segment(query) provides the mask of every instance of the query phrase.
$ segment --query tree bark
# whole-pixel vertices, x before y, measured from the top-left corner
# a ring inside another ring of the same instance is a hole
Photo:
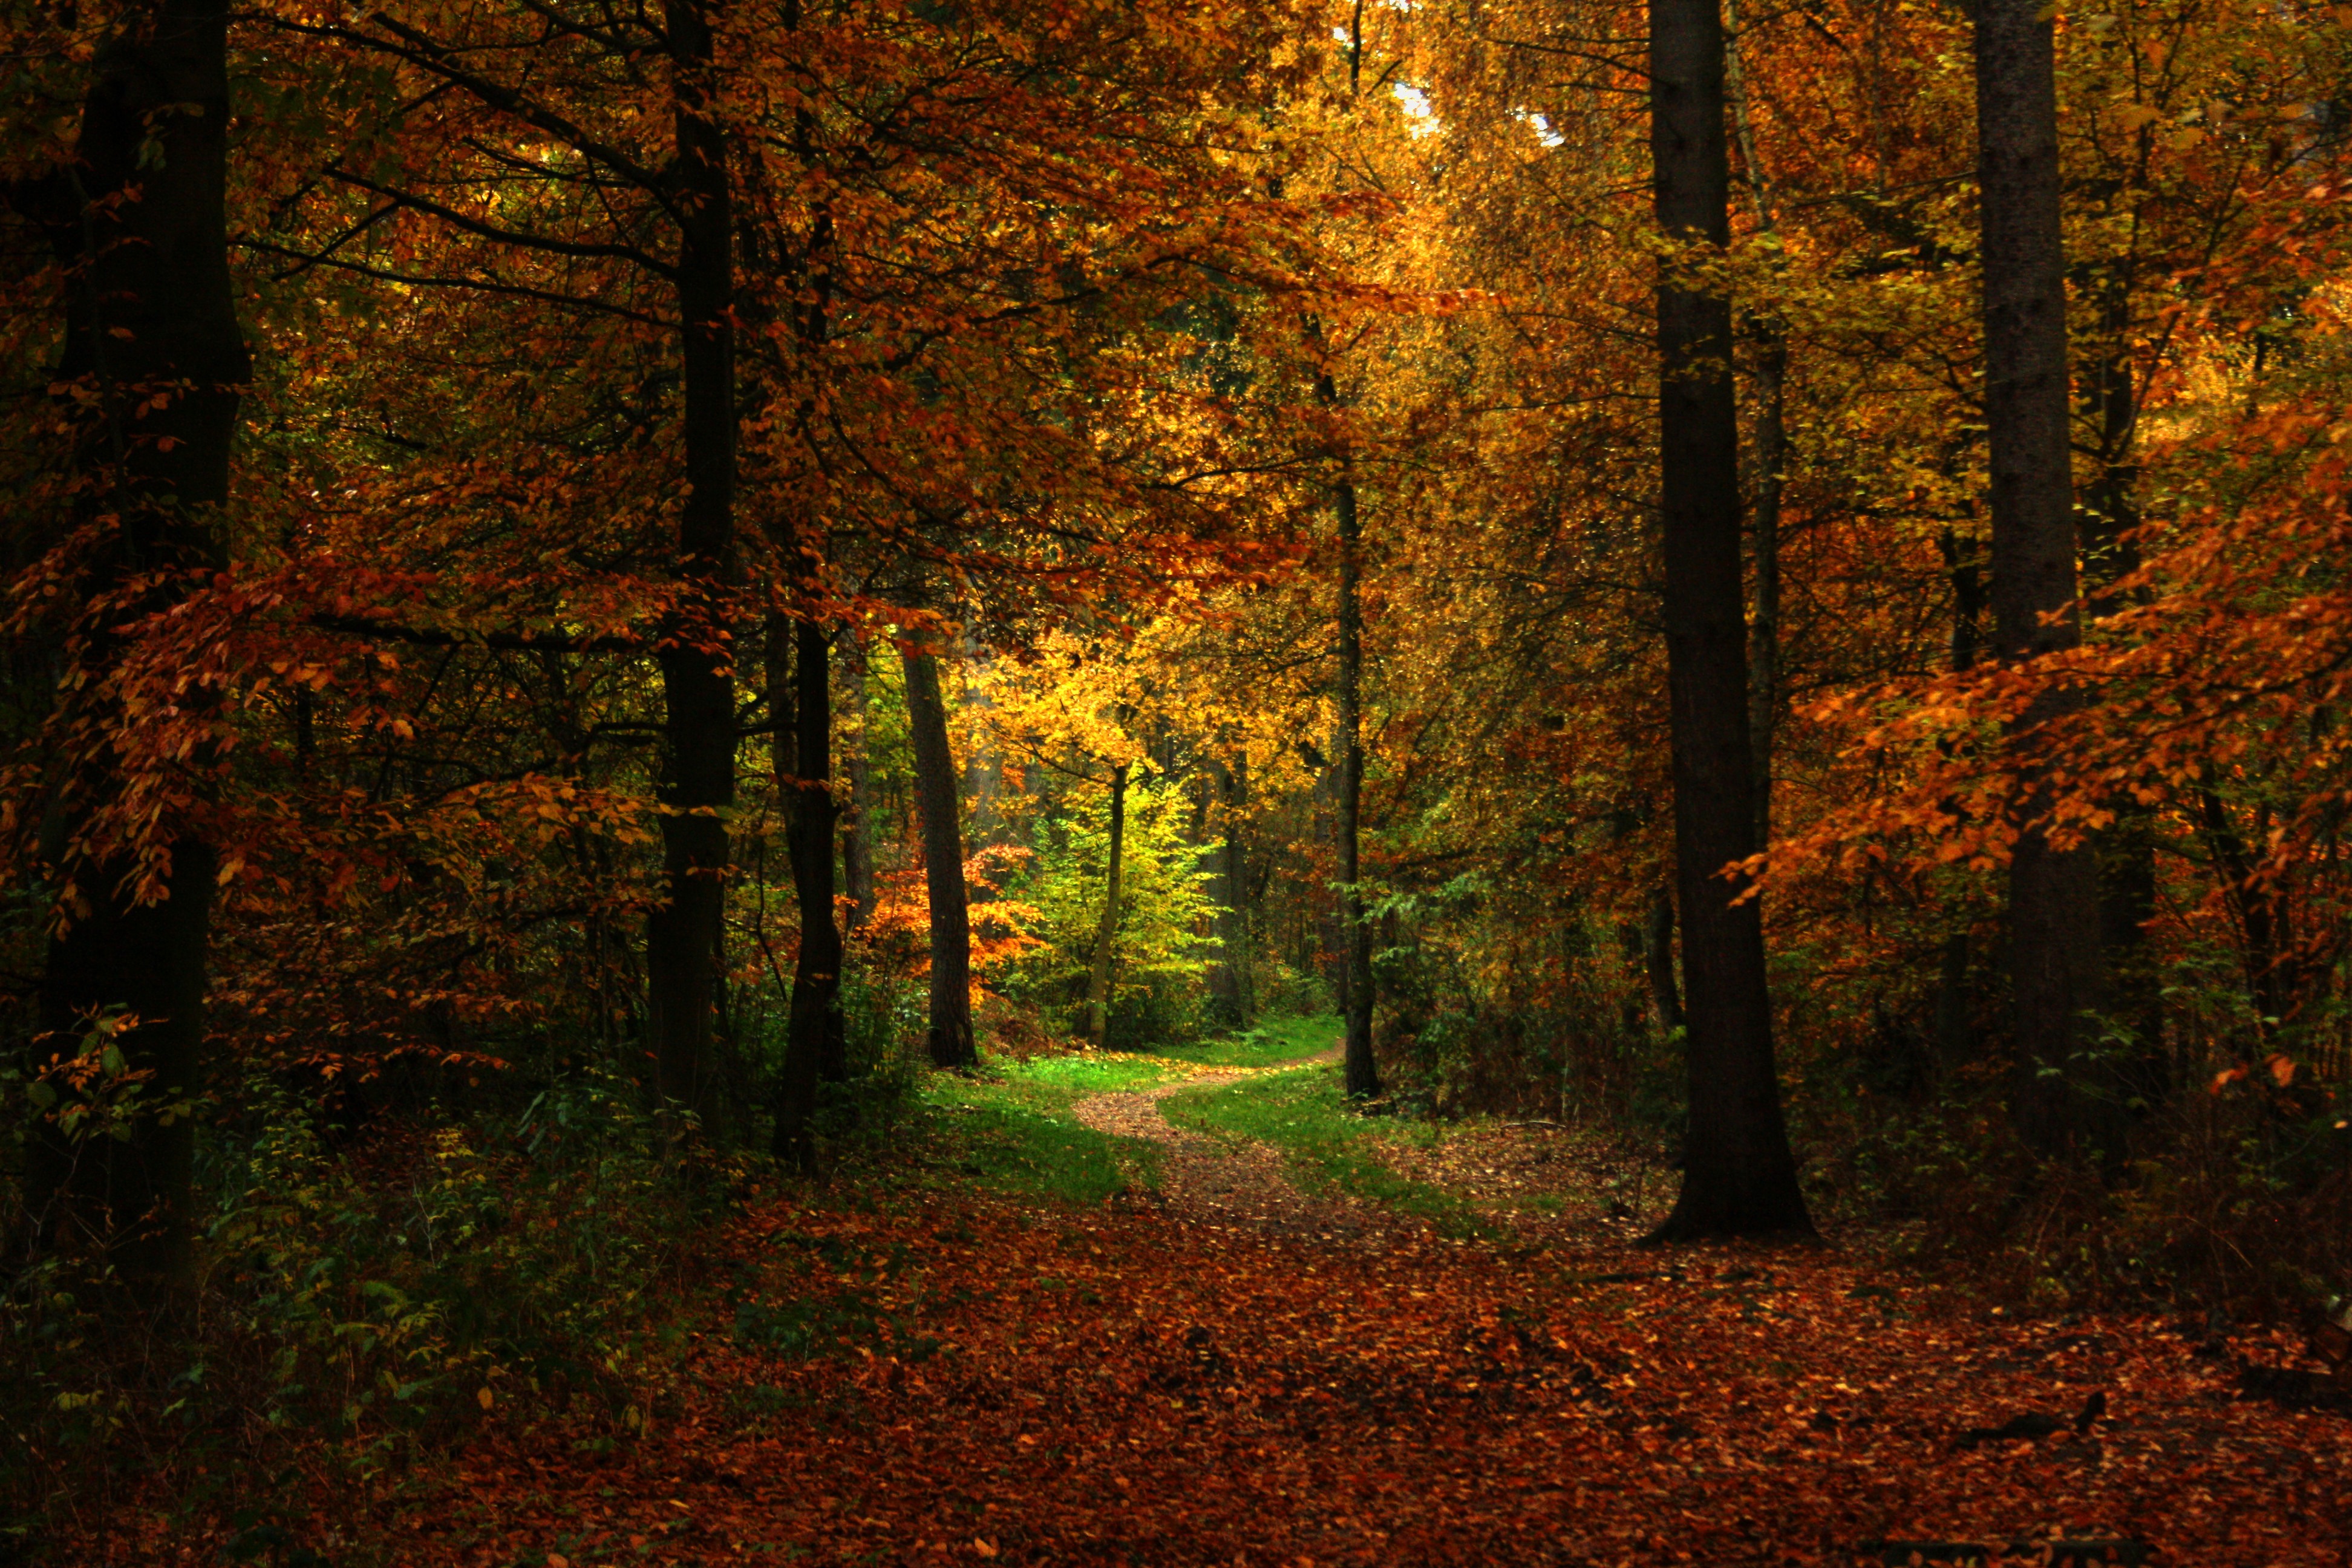
[[[977,1061],[970,1000],[970,931],[956,769],[949,740],[947,714],[935,657],[908,649],[903,659],[910,733],[915,758],[929,904],[930,971],[929,1046],[931,1061],[943,1068],[967,1067]]]
[[[988,652],[968,630],[963,643],[967,679],[963,688],[969,748],[962,773],[962,793],[970,847],[982,848],[1003,842],[1007,826],[1000,801],[1003,789],[1003,768],[988,716],[994,706],[985,683]]]
[[[96,57],[75,147],[75,169],[11,194],[45,221],[69,274],[67,329],[58,382],[92,384],[97,395],[75,456],[89,480],[85,521],[110,510],[118,521],[85,565],[85,610],[69,653],[77,677],[60,701],[101,704],[101,726],[134,721],[101,693],[123,647],[115,627],[181,599],[189,583],[224,563],[217,513],[229,498],[230,458],[250,362],[236,317],[226,255],[225,195],[228,96],[225,0],[163,0],[137,8]],[[175,1288],[187,1279],[194,1129],[184,1106],[201,1068],[209,912],[217,856],[213,847],[165,822],[171,865],[159,900],[140,900],[129,858],[83,859],[68,846],[122,785],[109,762],[82,757],[61,784],[44,857],[79,897],[47,946],[36,1056],[73,1055],[94,1019],[121,1009],[138,1020],[113,1037],[128,1070],[150,1075],[126,1139],[68,1140],[44,1123],[32,1132],[27,1194],[39,1244],[96,1243],[133,1288]],[[131,578],[152,581],[130,601]]]
[[[1751,603],[1748,641],[1749,719],[1755,818],[1754,841],[1759,849],[1771,840],[1773,759],[1780,698],[1780,521],[1788,443],[1785,409],[1789,340],[1781,321],[1752,317],[1748,324],[1757,340],[1753,378],[1756,398],[1753,508],[1751,517]],[[1760,230],[1770,234],[1778,225],[1769,183],[1759,162],[1752,134],[1735,0],[1725,0],[1727,80],[1745,176]]]
[[[2164,1011],[2160,973],[2147,948],[2147,927],[2157,914],[2156,828],[2153,810],[2127,801],[2117,807],[2117,821],[2094,840],[2100,910],[2101,980],[2105,1008],[2137,1037],[2126,1086],[2130,1095],[2152,1105],[2168,1089],[2169,1071],[2163,1056]],[[2130,279],[2120,269],[2106,279],[2103,350],[2093,392],[2100,432],[2099,475],[2084,514],[2088,535],[2083,548],[2089,613],[2096,617],[2116,615],[2129,606],[2119,583],[2140,566],[2135,533],[2140,522],[2135,495],[2140,471],[2136,458],[2137,391],[2129,357]]]
[[[786,809],[786,837],[795,889],[800,931],[772,1152],[806,1170],[814,1157],[813,1122],[822,1082],[840,1082],[846,1077],[839,987],[844,944],[835,923],[834,863],[835,810],[830,786],[831,708],[828,642],[823,628],[812,622],[772,617],[768,627],[770,705],[777,726],[772,750],[775,788]]]
[[[1759,850],[1771,841],[1775,740],[1780,702],[1780,519],[1787,447],[1784,402],[1788,354],[1787,337],[1775,326],[1765,329],[1756,354],[1755,384],[1759,405],[1756,421],[1756,486],[1751,524],[1752,608],[1748,632],[1748,703],[1751,750],[1753,842]]]
[[[1335,496],[1340,561],[1338,616],[1338,820],[1341,939],[1344,944],[1341,1000],[1345,1017],[1343,1077],[1346,1094],[1352,1099],[1376,1098],[1382,1089],[1372,1049],[1372,1018],[1376,1000],[1370,958],[1371,933],[1367,922],[1360,882],[1361,801],[1364,758],[1361,738],[1361,683],[1360,529],[1356,486],[1343,477]]]
[[[736,454],[730,192],[724,135],[707,112],[712,70],[712,37],[700,0],[669,0],[665,12],[671,61],[681,237],[677,269],[683,380],[686,491],[677,526],[677,570],[686,590],[662,623],[658,658],[666,701],[664,767],[658,793],[666,889],[648,922],[649,1013],[658,1023],[655,1046],[657,1097],[664,1105],[709,1121],[719,1110],[711,1055],[717,931],[723,918],[737,742],[731,660],[724,602],[734,557],[733,523]]]
[[[1970,939],[1966,924],[1946,935],[1940,954],[1934,1017],[1939,1068],[1948,1074],[1973,1059],[1977,1052],[1976,1028],[1970,985]],[[1982,647],[1985,594],[1979,542],[1946,528],[1938,541],[1953,595],[1953,620],[1948,647],[1949,666],[1956,673],[1974,667]]]
[[[1089,1042],[1098,1050],[1106,1045],[1122,889],[1126,795],[1129,768],[1122,764],[1113,767],[1108,787],[1108,843],[1106,893],[1090,973],[1088,994],[1087,1028]]]
[[[2079,641],[2068,405],[2069,394],[2053,23],[2039,0],[1980,0],[1975,23],[1985,347],[1985,396],[1990,466],[1991,597],[1997,653],[2005,660],[2022,661],[2072,647]],[[2010,961],[2017,1060],[2017,1120],[2028,1144],[2044,1153],[2057,1153],[2086,1131],[2086,1104],[2071,1081],[2080,1013],[2098,1001],[2098,902],[2094,856],[2081,850],[2059,853],[2036,831],[2017,841],[2010,870]],[[2053,693],[2036,700],[2012,740],[2023,743],[2034,728],[2071,707],[2071,700]],[[2035,778],[2027,774],[2025,811],[2042,804]]]
[[[1675,909],[1671,887],[1662,883],[1654,892],[1642,933],[1642,948],[1654,1018],[1660,1037],[1669,1038],[1687,1026],[1675,972]]]
[[[1245,754],[1237,754],[1230,764],[1217,763],[1214,772],[1220,797],[1222,837],[1218,882],[1220,913],[1217,918],[1220,960],[1214,979],[1216,994],[1228,1008],[1234,1026],[1247,1026],[1255,1014],[1248,867],[1244,825],[1248,789]]]
[[[1778,1097],[1759,901],[1732,902],[1745,884],[1721,872],[1754,851],[1754,775],[1748,707],[1736,404],[1731,372],[1731,313],[1727,298],[1686,285],[1669,261],[1658,285],[1663,515],[1669,692],[1690,1089],[1689,1153],[1678,1202],[1653,1240],[1811,1229]],[[1722,247],[1728,238],[1723,28],[1717,0],[1652,0],[1649,51],[1656,214],[1666,236],[1687,246]]]
[[[875,903],[873,824],[874,781],[868,746],[868,717],[865,653],[853,634],[845,633],[845,664],[856,742],[847,748],[846,763],[850,786],[847,803],[841,806],[843,880],[850,903],[845,924],[855,932],[871,917]]]

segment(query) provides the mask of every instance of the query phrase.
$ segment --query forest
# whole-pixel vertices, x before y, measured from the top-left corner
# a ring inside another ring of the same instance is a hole
[[[2284,0],[27,0],[0,19],[0,1563],[517,1568],[742,1563],[2344,1565],[2352,1547],[2352,8]]]

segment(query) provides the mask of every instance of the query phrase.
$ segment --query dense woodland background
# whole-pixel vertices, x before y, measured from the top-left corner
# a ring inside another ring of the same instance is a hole
[[[1376,1115],[1558,1121],[1685,1171],[1671,1236],[1810,1229],[1869,1236],[2031,1309],[2129,1300],[2290,1319],[2352,1289],[2349,769],[2352,13],[2315,4],[2098,0],[2059,10],[1886,0],[1286,4],[1286,0],[404,1],[383,7],[156,0],[18,8],[4,60],[5,682],[0,684],[0,1029],[5,1029],[5,1484],[20,1500],[235,1405],[239,1453],[297,1429],[393,1452],[508,1369],[583,1386],[657,1349],[654,1305],[708,1226],[757,1184],[950,1155],[929,1078],[1080,1047],[1143,1051],[1333,1009],[1346,1019],[1347,1087]]]

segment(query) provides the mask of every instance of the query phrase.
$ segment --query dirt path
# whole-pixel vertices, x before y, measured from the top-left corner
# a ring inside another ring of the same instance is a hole
[[[1336,1045],[1322,1053],[1266,1068],[1206,1070],[1152,1089],[1097,1094],[1076,1104],[1073,1113],[1083,1125],[1109,1135],[1150,1141],[1162,1149],[1159,1204],[1175,1216],[1200,1226],[1263,1229],[1288,1235],[1355,1239],[1406,1223],[1371,1205],[1342,1196],[1305,1194],[1290,1179],[1281,1151],[1263,1142],[1234,1143],[1175,1126],[1167,1119],[1163,1102],[1173,1094],[1340,1060],[1343,1048]]]
[[[1046,1206],[955,1183],[878,1181],[850,1193],[793,1187],[751,1207],[717,1243],[708,1319],[676,1356],[632,1362],[625,1418],[585,1399],[561,1423],[502,1394],[438,1478],[386,1491],[354,1556],[326,1513],[304,1529],[345,1561],[446,1568],[859,1563],[1019,1568],[1421,1568],[1486,1563],[1580,1568],[1846,1568],[1906,1558],[1864,1543],[2131,1538],[2185,1568],[2345,1568],[2352,1463],[2345,1414],[2246,1397],[2236,1358],[2291,1368],[2298,1342],[2286,1332],[2240,1335],[2222,1355],[2159,1314],[2019,1319],[1853,1246],[1633,1248],[1633,1219],[1559,1226],[1540,1247],[1454,1239],[1387,1212],[1299,1193],[1276,1148],[1204,1137],[1166,1121],[1166,1097],[1298,1066],[1197,1071],[1164,1086],[1079,1101],[1078,1121],[1163,1150],[1163,1193],[1144,1206]],[[1412,1156],[1429,1177],[1510,1195],[1586,1169],[1568,1131],[1495,1128]],[[156,1550],[107,1560],[206,1568],[221,1552],[178,1550],[175,1521],[157,1515]],[[2030,1417],[2039,1436],[1984,1437]]]

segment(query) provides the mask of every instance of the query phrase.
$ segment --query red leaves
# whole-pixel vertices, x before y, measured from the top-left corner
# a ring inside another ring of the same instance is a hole
[[[1023,1210],[995,1200],[895,1187],[867,1191],[856,1212],[782,1201],[749,1215],[726,1250],[730,1262],[800,1300],[855,1290],[948,1346],[920,1362],[860,1340],[803,1360],[730,1342],[719,1301],[693,1312],[705,1331],[667,1379],[675,1410],[601,1465],[582,1457],[566,1425],[490,1425],[402,1543],[406,1563],[572,1559],[637,1546],[674,1563],[728,1563],[780,1552],[818,1560],[1215,1563],[1528,1562],[1850,1563],[1863,1541],[2137,1535],[2182,1562],[2336,1563],[2324,1500],[2352,1486],[2352,1465],[2326,1422],[2231,1398],[2230,1372],[2147,1317],[2020,1322],[1827,1252],[1704,1251],[1674,1259],[1575,1244],[1501,1252],[1397,1233],[1355,1249],[1127,1214]],[[1962,1434],[2007,1425],[2035,1435],[1956,1450]],[[2242,1345],[2268,1359],[2293,1354],[2276,1337]]]

